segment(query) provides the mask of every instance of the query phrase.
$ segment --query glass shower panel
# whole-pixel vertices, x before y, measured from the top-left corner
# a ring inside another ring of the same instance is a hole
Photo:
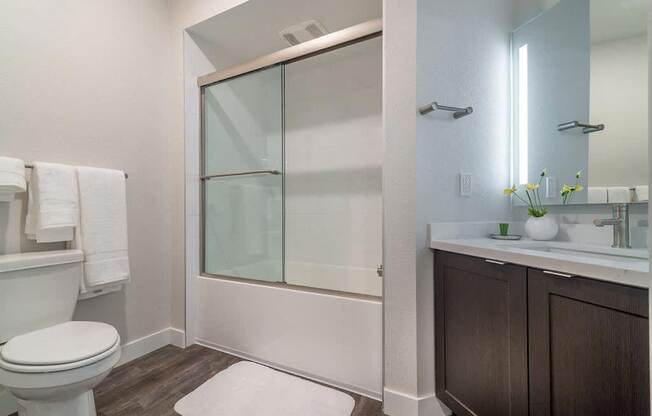
[[[281,170],[282,166],[283,111],[282,98],[283,90],[282,85],[283,69],[281,65],[247,74],[204,88],[204,171],[207,175],[219,173],[231,173],[264,170]]]
[[[287,64],[285,68],[285,270],[285,280],[288,284],[376,296],[382,296],[382,279],[376,271],[382,262],[382,162],[383,156],[382,113],[382,38],[375,38]]]
[[[203,270],[207,274],[275,282],[283,282],[283,177],[281,172],[283,157],[283,70],[280,65],[218,83],[204,88],[202,97],[203,103]]]

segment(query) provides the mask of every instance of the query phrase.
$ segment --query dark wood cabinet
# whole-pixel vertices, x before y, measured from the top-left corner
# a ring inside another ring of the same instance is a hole
[[[584,415],[601,416],[624,415],[641,416],[650,415],[649,380],[648,296],[647,290],[577,277],[570,278],[546,274],[540,270],[528,269],[530,416],[547,416],[551,415],[576,416]]]
[[[498,263],[475,257],[435,251],[435,335],[436,395],[458,416],[581,416],[646,416],[650,415],[648,301],[648,290],[580,277],[570,277],[516,265]]]
[[[490,263],[482,259],[438,251],[435,258],[436,378],[437,397],[459,416],[466,415],[493,416],[526,415],[528,406],[527,377],[527,320],[526,267]]]

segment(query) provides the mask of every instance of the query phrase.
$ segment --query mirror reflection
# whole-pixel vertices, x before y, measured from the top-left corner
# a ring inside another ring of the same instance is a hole
[[[542,185],[543,204],[550,205],[562,203],[561,192],[565,184],[573,185],[578,171],[582,173],[583,191],[575,194],[569,203],[648,202],[648,49],[647,30],[649,5],[647,0],[560,0],[556,5],[513,32],[512,68],[513,72],[513,180],[517,185],[537,181],[541,172],[546,168],[548,175]]]

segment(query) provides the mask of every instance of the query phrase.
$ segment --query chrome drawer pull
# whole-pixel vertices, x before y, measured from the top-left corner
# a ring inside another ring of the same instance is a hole
[[[562,277],[568,278],[572,278],[573,276],[574,275],[563,273],[545,270],[542,272],[545,274]]]
[[[489,259],[485,259],[485,262],[498,265],[505,265],[506,263],[499,261]]]

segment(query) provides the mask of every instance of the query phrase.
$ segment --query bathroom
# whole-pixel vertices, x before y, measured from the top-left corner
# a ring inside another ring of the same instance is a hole
[[[11,0],[1,3],[0,161],[19,160],[25,182],[0,208],[0,416],[87,415],[430,415],[649,414],[648,99],[648,0],[330,0],[147,0],[136,2],[120,0]],[[128,254],[128,274],[115,284],[89,290],[75,286],[68,317],[21,330],[21,316],[43,312],[62,298],[54,277],[88,285],[89,253],[70,239],[36,243],[26,231],[26,214],[34,207],[35,179],[50,163],[77,173],[82,234],[87,194],[105,203],[97,210],[125,228],[106,227],[103,235],[128,237],[119,247]],[[83,192],[83,169],[77,166],[110,169],[115,196],[99,186]],[[28,291],[16,292],[17,276],[46,277]],[[57,339],[58,351],[49,345],[55,325],[78,329]],[[0,198],[6,196],[7,167],[0,163]],[[36,354],[40,371],[15,356]],[[527,182],[531,184],[536,206],[528,207]],[[40,349],[28,344],[36,332],[43,341]],[[79,377],[74,383],[61,381],[68,373]],[[573,334],[573,343],[563,342],[564,330]]]

